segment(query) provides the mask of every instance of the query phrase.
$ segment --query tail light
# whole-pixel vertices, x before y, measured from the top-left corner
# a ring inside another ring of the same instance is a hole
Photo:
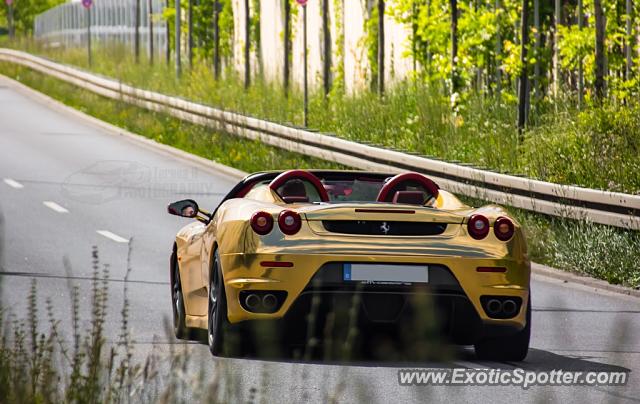
[[[475,214],[470,217],[468,224],[468,232],[473,239],[479,240],[485,238],[488,234],[490,226],[489,225],[489,221],[484,215]]]
[[[497,238],[502,241],[508,241],[513,236],[514,232],[514,226],[513,222],[509,219],[505,217],[498,217],[494,224],[494,233]]]
[[[258,211],[252,215],[251,220],[251,226],[255,233],[262,235],[266,235],[272,230],[274,221],[272,215],[266,212],[262,211]]]
[[[301,219],[300,215],[296,212],[289,210],[284,210],[279,214],[278,221],[279,226],[282,232],[287,235],[292,235],[296,233],[300,230],[301,226]]]

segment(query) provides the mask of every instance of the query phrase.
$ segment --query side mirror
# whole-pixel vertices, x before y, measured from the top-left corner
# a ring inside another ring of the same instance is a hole
[[[169,214],[175,215],[183,217],[192,218],[196,217],[199,212],[199,208],[196,201],[189,199],[174,202],[168,205],[167,210]]]

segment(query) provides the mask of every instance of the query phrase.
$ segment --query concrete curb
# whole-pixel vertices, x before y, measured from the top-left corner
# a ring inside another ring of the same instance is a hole
[[[217,174],[221,173],[235,180],[239,180],[245,177],[248,173],[216,162],[155,141],[146,137],[131,132],[96,118],[76,109],[66,105],[59,101],[26,85],[15,80],[0,74],[0,83],[17,91],[35,101],[48,107],[56,111],[80,120],[98,129],[102,132],[110,135],[121,136],[129,141],[134,142],[157,152],[184,160],[196,165],[206,170]]]
[[[181,159],[206,170],[218,174],[222,173],[231,178],[237,180],[244,178],[248,173],[189,153],[171,146],[165,145],[140,135],[131,132],[103,121],[64,104],[19,82],[0,74],[0,82],[30,98],[54,110],[84,121],[107,134],[119,136],[160,153]],[[556,279],[589,287],[597,291],[605,291],[640,298],[640,290],[610,284],[605,281],[556,269],[540,264],[532,263],[531,267],[533,275]]]

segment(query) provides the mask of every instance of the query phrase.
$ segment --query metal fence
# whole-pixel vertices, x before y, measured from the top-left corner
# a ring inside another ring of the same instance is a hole
[[[86,45],[88,32],[87,23],[89,15],[91,24],[90,30],[92,42],[98,44],[102,43],[107,44],[120,43],[133,47],[135,42],[136,6],[138,1],[140,9],[138,29],[141,49],[150,50],[150,32],[153,31],[153,50],[156,55],[162,54],[167,47],[167,31],[166,22],[161,17],[166,2],[162,0],[94,0],[89,13],[80,2],[73,0],[50,9],[36,17],[34,30],[36,38],[45,42],[52,46],[63,46],[67,47],[82,46]]]

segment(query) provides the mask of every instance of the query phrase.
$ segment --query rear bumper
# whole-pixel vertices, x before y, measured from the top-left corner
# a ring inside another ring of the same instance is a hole
[[[484,335],[502,335],[516,332],[524,327],[526,322],[526,309],[529,293],[530,265],[526,260],[460,257],[372,255],[282,254],[224,254],[220,256],[226,292],[229,322],[234,323],[250,320],[282,319],[300,324],[315,309],[319,315],[347,306],[357,308],[359,321],[397,323],[426,320],[428,316],[423,310],[434,307],[440,326],[456,335],[462,335],[465,342]],[[386,263],[403,264],[429,264],[429,284],[397,285],[364,285],[360,283],[342,281],[342,264],[346,262]],[[247,310],[241,303],[241,295],[246,296],[247,291],[285,291],[283,300],[274,313],[257,313]],[[516,298],[522,302],[517,313],[511,318],[503,319],[489,318],[480,300],[484,296],[507,296]],[[492,266],[508,268],[505,273],[478,273],[475,268]],[[293,263],[291,267],[281,268],[260,265],[266,261],[280,261]],[[315,297],[316,306],[312,305]]]

